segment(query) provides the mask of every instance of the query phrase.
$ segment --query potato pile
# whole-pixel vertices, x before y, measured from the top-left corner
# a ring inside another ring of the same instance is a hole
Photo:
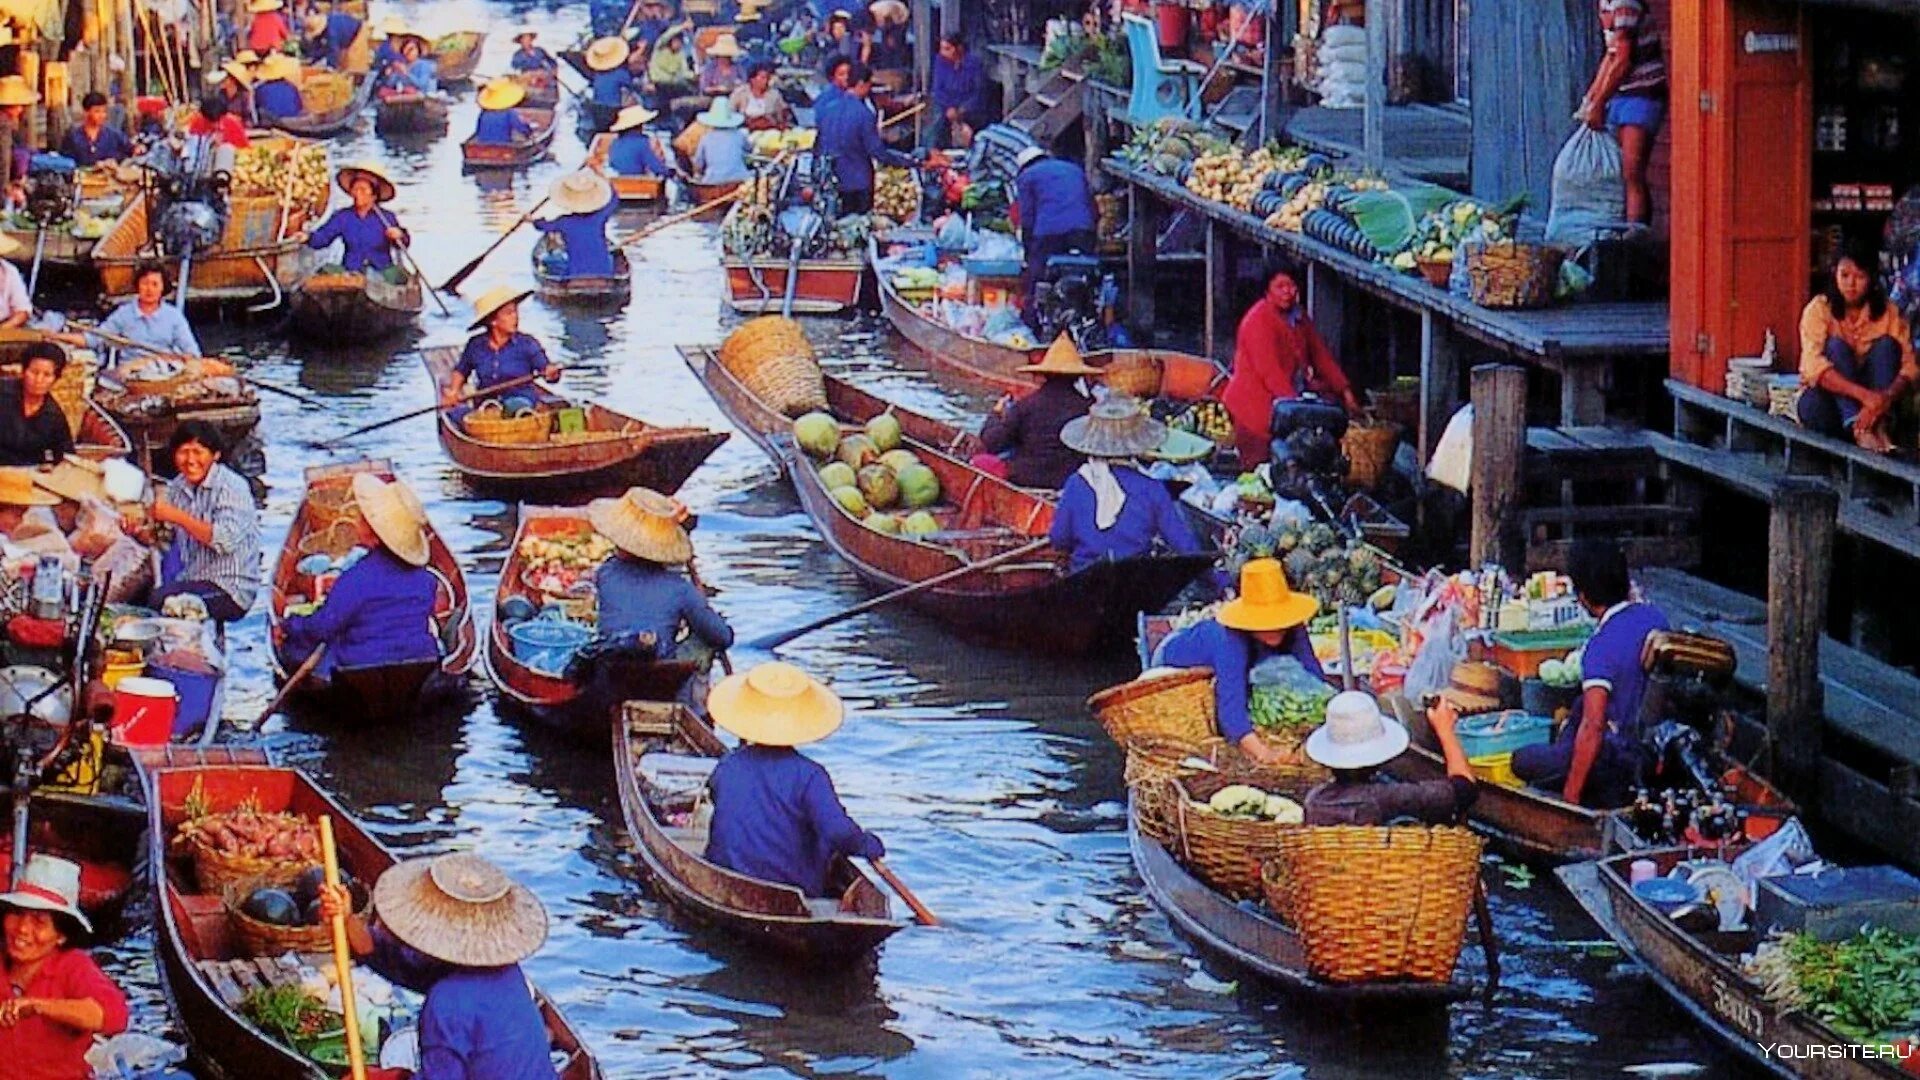
[[[308,817],[287,813],[269,813],[243,809],[224,813],[208,814],[185,821],[176,832],[174,843],[181,848],[196,847],[233,858],[264,859],[278,862],[319,861],[321,854],[317,825]]]

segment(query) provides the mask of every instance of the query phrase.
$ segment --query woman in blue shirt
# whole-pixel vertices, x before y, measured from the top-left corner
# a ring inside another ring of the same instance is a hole
[[[344,917],[350,950],[387,978],[425,995],[419,1022],[419,1061],[412,1080],[534,1080],[554,1077],[548,1030],[520,963],[538,951],[547,935],[547,913],[537,897],[483,858],[467,851],[398,862],[381,875],[374,888],[373,905],[378,921],[371,925],[351,911],[351,898],[345,886],[322,886],[320,906],[324,918]]]
[[[583,61],[590,72],[590,100],[593,105],[605,109],[618,109],[630,103],[629,99],[638,93],[639,88],[626,65],[631,49],[623,38],[608,36],[593,41],[584,52]]]
[[[603,163],[618,176],[667,176],[669,170],[654,144],[653,136],[643,128],[659,114],[643,105],[633,105],[622,110],[609,130],[615,136],[607,146]]]
[[[533,137],[533,127],[513,108],[526,98],[526,89],[519,84],[505,78],[488,84],[477,94],[477,103],[480,108],[473,137],[473,142],[491,145],[509,145]]]
[[[348,272],[387,271],[393,266],[392,245],[407,246],[411,238],[393,215],[378,205],[392,200],[396,194],[395,186],[380,170],[370,165],[344,166],[337,175],[337,183],[352,199],[351,205],[337,210],[305,240],[311,249],[324,250],[339,240],[344,248],[342,263]]]
[[[521,73],[552,72],[557,70],[557,63],[551,53],[536,45],[537,35],[533,30],[522,30],[516,34],[514,39],[518,47],[510,59],[510,70]]]
[[[681,651],[682,629],[689,631],[684,644],[722,651],[732,645],[735,636],[727,621],[714,611],[697,585],[676,568],[692,564],[692,543],[683,525],[688,513],[680,502],[647,488],[635,487],[618,499],[595,499],[588,505],[588,518],[594,529],[613,543],[618,553],[600,566],[595,575],[599,640],[615,645],[640,644],[659,658],[673,658]]]
[[[615,272],[614,257],[608,246],[606,228],[619,204],[612,186],[597,170],[597,165],[555,179],[549,190],[549,202],[560,212],[556,217],[532,222],[538,232],[559,236],[562,248],[561,252],[547,257],[546,273],[562,279],[612,276]]]
[[[741,745],[722,758],[708,779],[713,809],[706,858],[717,865],[754,878],[790,885],[813,897],[833,896],[835,862],[846,857],[881,858],[886,850],[878,837],[855,824],[841,803],[826,770],[794,748],[826,737],[841,725],[845,709],[836,695],[795,666],[773,661],[722,680],[709,695],[708,707],[715,724],[741,738]]]
[[[485,293],[475,302],[476,318],[469,329],[482,330],[468,341],[460,359],[441,388],[442,407],[451,410],[454,421],[462,419],[470,407],[461,403],[464,396],[519,378],[537,374],[550,383],[561,378],[561,369],[549,360],[537,339],[519,332],[519,303],[533,292],[502,286]],[[551,394],[529,385],[523,391],[531,399],[553,399]]]
[[[398,44],[398,58],[383,69],[380,90],[383,95],[399,93],[431,94],[438,90],[437,75],[437,62],[428,55],[428,44],[423,37],[409,33],[400,38]]]
[[[255,110],[261,122],[268,123],[276,119],[300,116],[303,111],[302,96],[290,80],[298,75],[300,66],[297,60],[284,54],[276,53],[266,58],[259,67],[259,80],[252,90]]]
[[[1123,560],[1149,555],[1158,541],[1185,555],[1204,551],[1165,485],[1135,468],[1131,460],[1158,449],[1166,438],[1166,426],[1152,419],[1135,399],[1116,393],[1091,406],[1086,415],[1068,422],[1061,430],[1060,442],[1089,459],[1064,484],[1049,535],[1054,548],[1068,555],[1070,570],[1077,571],[1102,560]]]
[[[694,153],[692,162],[697,182],[704,184],[732,183],[745,180],[752,174],[747,160],[751,142],[743,129],[744,118],[725,97],[714,99],[709,108],[696,117],[696,122],[709,129],[701,139]]]

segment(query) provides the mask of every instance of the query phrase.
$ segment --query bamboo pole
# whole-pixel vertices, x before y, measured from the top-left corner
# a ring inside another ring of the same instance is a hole
[[[357,1001],[353,988],[351,954],[347,939],[346,914],[342,912],[329,920],[334,958],[337,972],[351,1077],[355,1080],[367,1080],[367,1067],[361,1039]],[[322,814],[319,818],[325,881],[330,891],[340,886],[339,864],[330,816]]]

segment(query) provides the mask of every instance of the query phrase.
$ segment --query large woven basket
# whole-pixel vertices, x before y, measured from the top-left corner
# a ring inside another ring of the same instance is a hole
[[[313,531],[327,529],[340,522],[354,523],[360,519],[361,514],[350,484],[339,483],[313,487],[307,495],[307,505],[310,527]]]
[[[1330,982],[1407,981],[1444,982],[1451,978],[1461,948],[1480,864],[1482,841],[1476,834],[1459,827],[1377,827],[1323,826],[1299,828],[1279,837],[1277,853],[1263,866],[1261,878],[1269,907],[1299,930],[1312,975]]]
[[[1147,352],[1117,354],[1103,369],[1102,383],[1109,389],[1143,401],[1159,396],[1163,379],[1161,362]]]
[[[1212,669],[1194,668],[1137,679],[1096,693],[1088,701],[1089,708],[1114,742],[1124,747],[1135,743],[1158,740],[1192,746],[1217,737]]]
[[[723,366],[755,396],[784,415],[793,416],[826,408],[824,380],[812,348],[798,322],[779,316],[767,316],[751,320],[732,333],[722,345],[718,355]]]
[[[1468,243],[1462,249],[1469,286],[1469,297],[1475,303],[1487,308],[1518,309],[1546,307],[1552,303],[1561,268],[1567,252],[1555,246],[1508,241],[1497,243]]]
[[[295,547],[302,556],[318,554],[336,558],[344,555],[358,543],[359,537],[357,522],[358,513],[356,508],[351,517],[335,517],[323,527],[315,528],[302,537]]]
[[[1384,421],[1362,419],[1351,423],[1343,438],[1343,451],[1349,462],[1348,483],[1368,491],[1375,488],[1390,466],[1403,430],[1396,424]]]
[[[553,421],[550,414],[538,408],[522,415],[509,417],[498,401],[488,400],[467,415],[462,422],[467,433],[477,441],[502,445],[524,445],[546,442]]]
[[[1125,782],[1128,788],[1136,827],[1145,835],[1164,845],[1172,845],[1177,835],[1173,815],[1173,802],[1176,795],[1172,782],[1220,767],[1236,755],[1222,739],[1214,738],[1196,745],[1160,739],[1134,741],[1126,745]]]
[[[1229,817],[1211,811],[1206,801],[1229,784],[1248,784],[1301,802],[1308,788],[1325,775],[1303,770],[1251,768],[1238,771],[1193,774],[1167,784],[1177,857],[1187,868],[1213,888],[1236,900],[1258,899],[1262,894],[1261,867],[1278,852],[1281,837],[1307,826],[1270,820]]]
[[[245,901],[257,888],[280,887],[286,882],[249,880],[229,883],[221,892],[228,915],[230,933],[238,941],[238,954],[249,957],[277,957],[288,952],[309,953],[327,953],[331,948],[330,926],[324,922],[317,925],[284,926],[263,922],[248,915],[241,909]],[[371,898],[355,913],[366,915],[371,907]]]
[[[251,883],[255,889],[269,885],[280,886],[292,883],[304,869],[312,865],[312,859],[276,860],[231,855],[196,843],[189,847],[196,882],[203,893],[223,894],[229,886]]]

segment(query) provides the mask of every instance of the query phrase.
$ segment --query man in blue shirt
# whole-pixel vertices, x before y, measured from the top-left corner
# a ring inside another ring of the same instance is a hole
[[[839,209],[842,214],[865,213],[871,211],[875,163],[899,167],[911,166],[913,162],[909,156],[886,146],[879,132],[877,115],[868,101],[872,86],[872,72],[865,65],[856,63],[849,68],[847,90],[825,105],[816,105],[816,151],[831,159],[839,190]]]
[[[346,53],[361,33],[362,21],[347,12],[323,10],[307,16],[304,26],[309,38],[309,55],[314,56],[335,70],[343,69]]]
[[[115,162],[132,155],[132,142],[124,132],[108,125],[108,102],[104,95],[96,91],[89,91],[82,100],[83,115],[81,123],[69,129],[61,144],[61,153],[70,158],[81,168],[105,162]]]
[[[562,370],[549,360],[538,340],[519,331],[519,303],[532,294],[532,290],[518,290],[506,285],[489,290],[475,302],[476,317],[469,329],[482,331],[469,339],[457,364],[441,388],[441,403],[457,423],[472,408],[461,401],[470,384],[475,392],[538,373],[547,383],[559,380]],[[531,385],[515,392],[537,399],[554,397]]]
[[[515,35],[515,40],[518,47],[510,59],[510,68],[513,72],[522,73],[552,72],[557,70],[557,62],[550,52],[536,45],[537,37],[536,31],[524,30]]]
[[[538,232],[558,235],[562,244],[561,256],[547,267],[558,278],[610,277],[615,271],[615,263],[607,243],[606,228],[618,206],[613,187],[593,166],[558,178],[549,187],[549,202],[560,212],[557,217],[532,222]]]
[[[500,79],[489,83],[475,96],[480,109],[472,139],[477,143],[491,145],[508,145],[532,138],[533,132],[532,125],[513,108],[525,99],[526,89],[519,84],[507,79]]]
[[[1035,291],[1051,257],[1076,251],[1092,254],[1097,248],[1097,213],[1086,175],[1076,164],[1049,155],[1038,147],[1027,147],[1017,154],[1014,188],[1014,212],[1022,232],[1025,259],[1022,276],[1023,309],[1031,321]]]
[[[591,43],[584,53],[584,63],[592,73],[590,80],[590,101],[596,106],[608,109],[618,109],[629,103],[629,98],[640,91],[626,63],[631,51],[629,45],[621,38],[609,36],[600,38]]]
[[[1648,680],[1640,657],[1649,634],[1669,628],[1665,614],[1655,605],[1633,601],[1626,559],[1621,547],[1611,540],[1577,540],[1569,553],[1568,572],[1580,604],[1600,620],[1582,655],[1583,693],[1575,712],[1552,743],[1516,750],[1511,764],[1515,775],[1529,784],[1555,790],[1568,802],[1599,807],[1623,806],[1632,787],[1638,783],[1646,761],[1640,712]]]
[[[943,148],[950,145],[954,126],[962,124],[976,130],[989,121],[988,93],[990,86],[981,60],[968,49],[962,34],[954,33],[942,37],[930,76],[932,105],[936,116],[928,131],[929,145]]]
[[[609,130],[614,136],[606,146],[604,164],[619,176],[666,176],[670,171],[655,148],[652,136],[644,127],[659,115],[644,105],[634,105],[623,109]]]
[[[260,66],[260,80],[252,90],[256,113],[263,124],[274,120],[302,115],[303,106],[299,90],[288,80],[299,73],[299,62],[290,56],[277,53],[266,58]]]
[[[671,10],[665,0],[644,0],[640,5],[641,15],[634,25],[634,32],[638,40],[645,43],[651,49],[671,24]]]
[[[1064,484],[1049,535],[1053,547],[1069,556],[1069,569],[1075,572],[1102,560],[1124,560],[1150,555],[1158,541],[1185,555],[1204,551],[1165,484],[1140,472],[1130,461],[1157,449],[1166,439],[1166,426],[1150,418],[1137,400],[1114,392],[1062,429],[1060,439],[1069,448],[1089,458]]]

